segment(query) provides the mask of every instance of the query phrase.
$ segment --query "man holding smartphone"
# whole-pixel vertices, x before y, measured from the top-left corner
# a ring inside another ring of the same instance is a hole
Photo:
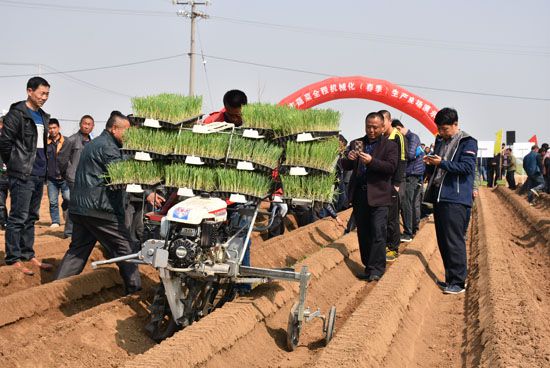
[[[350,198],[357,227],[357,232],[362,263],[365,267],[365,274],[358,276],[369,281],[378,281],[385,272],[386,263],[385,250],[387,225],[389,208],[392,202],[392,178],[398,163],[398,150],[396,144],[383,135],[384,129],[384,117],[375,111],[367,115],[365,125],[366,135],[352,142],[342,161],[342,167],[346,170],[353,170],[350,182]]]
[[[438,135],[436,139],[433,155],[424,156],[424,161],[427,165],[426,172],[429,180],[424,201],[434,203],[434,219],[438,245],[445,269],[445,282],[438,281],[438,286],[447,294],[459,294],[465,291],[467,267],[465,232],[469,219],[469,211],[473,202],[473,197],[477,151],[477,140],[458,128],[458,112],[451,108],[442,108],[435,117],[435,122],[438,128]]]

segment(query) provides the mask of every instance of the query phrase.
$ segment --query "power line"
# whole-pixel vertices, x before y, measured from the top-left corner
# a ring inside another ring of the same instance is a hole
[[[346,31],[340,30],[298,26],[273,23],[251,20],[218,16],[212,16],[212,19],[224,22],[234,23],[295,32],[332,37],[396,44],[402,46],[415,46],[446,49],[524,56],[535,56],[550,57],[550,50],[546,47],[525,45],[493,44],[474,42],[454,42],[443,40],[431,39],[415,37],[393,36],[378,34]],[[88,14],[97,14],[166,17],[174,17],[178,13],[166,11],[102,8],[80,6],[60,5],[21,1],[0,0],[0,5],[11,7],[60,11],[67,11]]]
[[[267,64],[211,55],[200,54],[201,56],[212,59],[217,60],[272,69],[326,77],[334,77],[337,75],[295,68],[278,66]],[[489,93],[462,90],[442,88],[418,85],[395,83],[401,86],[412,88],[431,90],[446,92],[495,97],[507,98],[549,102],[550,98],[543,98],[524,96]],[[60,72],[48,72],[42,74],[61,74],[81,72],[96,70],[102,70],[146,63],[154,61],[166,60],[186,56],[186,54],[179,54],[155,59],[145,60],[129,63],[82,69],[77,69]],[[22,75],[16,75],[0,76],[0,78],[20,77],[23,76],[33,76],[36,74],[26,74]],[[4,62],[0,62],[0,64],[5,64]]]
[[[21,1],[16,1],[0,0],[0,5],[11,7],[30,9],[37,9],[74,12],[88,14],[100,14],[119,15],[142,16],[171,17],[175,18],[176,12],[162,11],[141,10],[125,9],[101,8],[92,7],[61,5],[40,3]]]
[[[390,43],[405,46],[415,46],[439,48],[457,50],[462,50],[503,54],[533,56],[539,56],[550,57],[550,51],[547,47],[535,46],[517,45],[499,44],[495,45],[476,42],[454,42],[443,40],[432,39],[413,37],[395,36],[367,33],[308,27],[271,23],[242,19],[215,16],[211,16],[212,19],[225,22],[262,27],[266,28],[296,32],[310,34],[319,36],[320,35],[332,37]],[[502,49],[505,48],[516,48],[521,50]]]
[[[179,54],[151,59],[147,59],[134,62],[104,66],[94,67],[89,68],[75,69],[59,72],[50,72],[42,73],[43,75],[58,74],[62,73],[66,74],[70,73],[85,72],[118,68],[131,66],[172,59],[187,56],[188,52]],[[0,78],[30,77],[36,74],[18,74],[16,75],[4,75],[0,76]],[[11,65],[9,63],[0,62],[0,64],[4,64]]]

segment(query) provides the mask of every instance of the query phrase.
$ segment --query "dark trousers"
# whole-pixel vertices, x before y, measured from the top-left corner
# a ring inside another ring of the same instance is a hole
[[[401,206],[404,229],[403,233],[411,237],[413,236],[418,228],[420,219],[420,203],[418,199],[421,193],[421,184],[420,182],[421,178],[417,176],[408,176],[404,184],[401,188],[400,193],[403,192]]]
[[[6,204],[8,195],[9,187],[9,181],[7,175],[3,174],[0,174],[0,226],[2,229],[5,227],[8,217],[7,205]]]
[[[516,188],[515,176],[515,171],[506,170],[506,178],[508,185],[509,188],[513,190],[517,189]]]
[[[399,248],[400,240],[400,207],[399,193],[392,187],[392,202],[390,207],[389,207],[387,219],[387,236],[386,240],[388,248],[393,251],[398,252]]]
[[[434,220],[439,250],[442,258],[445,270],[445,282],[450,285],[457,285],[464,287],[467,274],[467,261],[465,237],[465,229],[467,229],[469,219],[468,212],[468,206],[462,204],[446,202],[434,203]]]
[[[97,241],[104,247],[110,257],[117,257],[127,255],[132,253],[130,236],[127,228],[123,223],[87,216],[71,214],[73,225],[73,234],[71,242],[58,270],[57,279],[61,279],[81,273]],[[124,282],[127,294],[141,289],[141,281],[138,267],[135,263],[119,262],[118,265],[120,274]]]
[[[67,203],[67,205],[63,207],[63,214],[65,222],[64,233],[64,237],[68,238],[72,236],[73,228],[73,224],[71,218],[68,213],[68,209],[70,204],[70,199],[71,193],[73,193],[74,186],[74,182],[66,181],[66,183],[69,189],[68,194],[64,200],[64,203]]]
[[[29,176],[28,180],[24,180],[13,177],[9,177],[9,187],[11,202],[11,206],[7,223],[5,236],[6,250],[5,262],[9,265],[19,261],[27,261],[35,257],[35,253],[33,248],[35,235],[35,223],[39,218],[39,212],[44,186],[44,177]]]
[[[489,167],[487,180],[488,182],[487,187],[492,187],[497,186],[497,180],[499,179],[500,175],[500,171],[498,167],[490,165]]]
[[[368,205],[366,192],[358,188],[355,193],[353,203],[353,211],[357,229],[358,239],[362,263],[365,267],[365,274],[369,276],[374,275],[382,276],[384,274],[386,265],[386,254],[385,250],[389,207],[372,207]]]

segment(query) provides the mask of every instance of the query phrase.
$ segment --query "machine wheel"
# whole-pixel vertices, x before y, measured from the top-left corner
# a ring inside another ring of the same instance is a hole
[[[333,336],[335,324],[336,312],[336,307],[332,306],[327,317],[327,324],[325,334],[325,346],[329,345],[328,344],[331,340]]]
[[[164,287],[161,283],[156,292],[153,302],[149,307],[151,314],[151,319],[145,328],[151,338],[158,343],[171,336],[181,328],[174,320],[165,295]]]
[[[287,330],[287,344],[289,351],[294,351],[297,346],[299,341],[299,337],[301,329],[301,322],[298,321],[298,317],[296,313],[298,308],[298,303],[295,303],[292,307],[289,316]]]

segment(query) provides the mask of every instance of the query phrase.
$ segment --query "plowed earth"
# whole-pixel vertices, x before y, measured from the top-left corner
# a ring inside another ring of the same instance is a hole
[[[141,267],[144,289],[139,295],[124,297],[116,266],[93,271],[88,265],[83,274],[54,282],[52,273],[38,272],[33,277],[25,276],[5,264],[0,267],[0,366],[29,367],[249,367],[479,367],[550,367],[550,257],[550,219],[546,199],[531,207],[524,198],[503,188],[494,191],[482,190],[474,208],[468,236],[469,279],[466,294],[444,295],[434,282],[444,276],[432,222],[426,221],[414,240],[401,250],[401,254],[378,283],[368,283],[357,278],[362,270],[355,233],[342,236],[343,231],[331,220],[326,219],[300,229],[288,224],[291,231],[280,237],[265,241],[256,235],[252,250],[252,265],[266,267],[307,266],[312,275],[306,305],[325,314],[332,305],[338,307],[334,339],[325,348],[321,320],[317,318],[303,325],[297,350],[286,351],[286,330],[289,311],[298,294],[297,283],[281,282],[257,286],[249,296],[238,298],[159,344],[155,344],[145,333],[149,304],[159,276],[153,268]],[[38,223],[35,249],[39,258],[58,264],[70,241],[61,238],[62,230],[52,232],[46,219]],[[93,259],[104,258],[99,246],[92,254]],[[47,219],[47,203],[43,202],[43,218]],[[347,212],[341,215],[345,220],[350,216]]]

